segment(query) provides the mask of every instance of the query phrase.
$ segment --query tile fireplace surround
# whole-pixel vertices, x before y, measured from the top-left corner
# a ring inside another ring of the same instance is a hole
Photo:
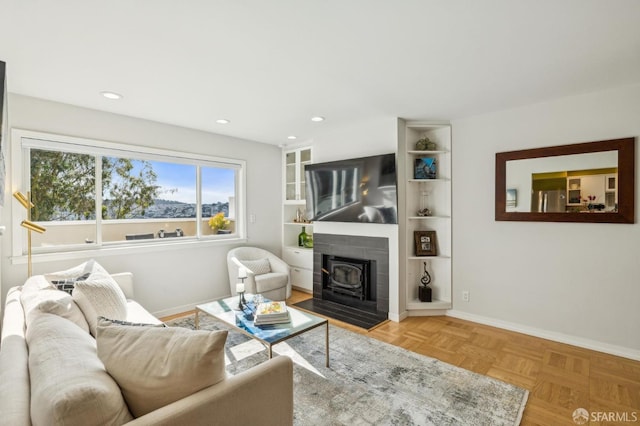
[[[314,233],[313,263],[313,299],[316,303],[322,301],[323,306],[326,303],[339,306],[337,310],[342,317],[351,315],[355,317],[370,316],[378,321],[387,319],[389,308],[389,239],[382,237],[376,237]],[[367,260],[371,260],[375,265],[372,278],[375,283],[375,291],[371,291],[375,296],[375,302],[370,302],[369,307],[364,309],[358,306],[358,301],[354,300],[353,306],[349,306],[349,297],[344,298],[348,304],[339,304],[334,301],[326,301],[323,295],[323,257],[326,255]]]

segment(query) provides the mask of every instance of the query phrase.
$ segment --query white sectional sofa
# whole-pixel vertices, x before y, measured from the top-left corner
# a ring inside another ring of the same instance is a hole
[[[133,281],[131,273],[110,275],[126,298],[126,317],[114,319],[159,326],[141,326],[121,324],[107,320],[87,317],[87,312],[100,314],[102,307],[93,305],[96,312],[78,308],[87,302],[78,300],[75,289],[73,296],[56,288],[42,275],[29,278],[23,286],[10,288],[6,297],[0,345],[0,423],[14,426],[48,424],[83,425],[235,425],[239,424],[284,425],[293,424],[293,380],[291,359],[284,356],[277,357],[235,376],[224,373],[224,346],[226,332],[196,331],[166,327],[133,299]],[[207,385],[210,375],[217,375],[215,384]]]

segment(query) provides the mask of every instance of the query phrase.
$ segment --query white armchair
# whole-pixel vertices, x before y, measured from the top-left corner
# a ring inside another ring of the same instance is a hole
[[[267,250],[255,247],[237,247],[228,252],[227,259],[230,291],[233,296],[236,292],[236,284],[241,282],[238,278],[238,272],[240,267],[244,267],[247,273],[247,277],[244,281],[246,293],[261,294],[266,298],[273,300],[284,300],[291,297],[290,269],[287,263]]]

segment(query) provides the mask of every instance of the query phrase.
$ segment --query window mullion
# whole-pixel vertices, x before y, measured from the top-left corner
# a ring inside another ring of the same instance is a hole
[[[96,154],[95,159],[95,204],[96,214],[95,212],[96,220],[96,245],[101,246],[103,242],[102,229],[102,160],[102,156]]]
[[[198,164],[196,167],[196,235],[197,239],[202,237],[202,178],[201,171],[202,167]]]

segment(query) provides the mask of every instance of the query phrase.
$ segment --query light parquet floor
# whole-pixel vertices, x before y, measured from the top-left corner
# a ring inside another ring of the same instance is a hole
[[[536,426],[575,425],[572,415],[577,408],[583,408],[598,418],[589,425],[621,425],[640,424],[640,362],[475,323],[450,317],[410,317],[399,323],[388,321],[368,332],[357,327],[330,319],[333,324],[436,359],[525,388],[530,392],[521,424]],[[308,294],[294,290],[288,303],[292,304],[310,297]]]

